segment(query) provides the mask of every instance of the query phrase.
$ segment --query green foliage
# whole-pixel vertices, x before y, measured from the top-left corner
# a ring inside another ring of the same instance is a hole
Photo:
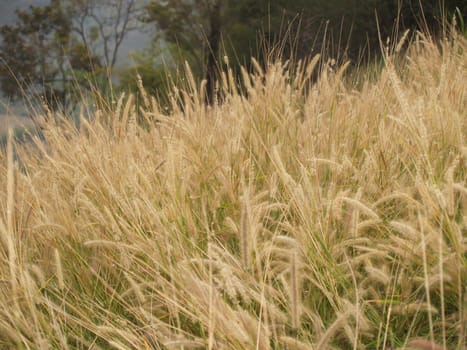
[[[99,58],[90,55],[87,47],[73,38],[71,20],[58,0],[51,0],[49,5],[42,7],[30,6],[29,10],[17,10],[18,21],[13,25],[5,25],[0,27],[0,34],[2,38],[0,49],[0,59],[2,63],[0,67],[0,81],[2,92],[10,98],[15,99],[21,97],[26,93],[39,97],[51,107],[55,108],[66,105],[70,101],[69,91],[76,82],[80,82],[80,76],[96,71],[100,66]]]
[[[208,36],[210,31],[210,18],[212,14],[212,0],[196,1],[170,0],[168,1],[151,1],[147,7],[145,22],[154,23],[159,33],[156,39],[164,39],[167,43],[176,45],[173,51],[179,50],[184,53],[183,59],[193,64],[194,71],[201,73],[205,71],[205,64],[206,54],[209,50]],[[258,45],[256,40],[260,33],[273,37],[272,33],[278,34],[280,25],[284,0],[271,3],[265,0],[258,1],[248,0],[234,1],[228,0],[220,2],[221,9],[220,14],[221,29],[224,53],[231,57],[238,58],[238,61],[248,60],[253,55],[258,55]]]
[[[438,0],[425,1],[421,4],[418,0],[405,0],[398,2],[390,0],[366,0],[362,1],[332,0],[301,0],[291,1],[279,0],[275,1],[265,0],[226,0],[221,2],[220,20],[221,26],[221,49],[214,53],[217,59],[217,69],[221,68],[222,56],[227,55],[230,66],[237,74],[240,64],[250,69],[252,56],[262,64],[273,57],[293,58],[294,60],[305,59],[324,50],[329,56],[341,61],[351,60],[355,63],[368,62],[381,55],[381,44],[385,45],[388,37],[395,43],[406,29],[421,30],[427,32],[441,26],[442,19],[455,9],[456,1],[444,1],[444,9]],[[211,30],[212,8],[214,1],[206,0],[191,1],[185,0],[172,0],[166,1],[152,0],[146,8],[145,22],[155,24],[158,33],[156,40],[163,40],[169,46],[176,65],[188,61],[197,79],[205,78],[208,64],[207,56],[212,45],[209,41],[209,34]]]
[[[388,37],[392,44],[397,41],[406,29],[411,29],[413,33],[418,30],[438,37],[443,26],[443,22],[451,16],[459,2],[454,0],[450,1],[430,0],[421,2],[417,0],[404,0],[400,1],[386,0],[366,0],[362,1],[330,0],[312,0],[306,2],[302,9],[303,17],[298,42],[299,57],[303,57],[314,51],[320,51],[324,46],[330,56],[344,60],[350,59],[357,62],[381,55],[381,45],[385,45]]]
[[[106,95],[111,90],[109,81],[123,40],[129,32],[138,28],[137,19],[140,8],[137,0],[108,0],[95,2],[91,0],[50,0],[49,4],[43,7],[31,6],[26,10],[18,10],[16,23],[0,27],[1,42],[0,47],[0,81],[2,92],[11,99],[27,96],[29,100],[39,100],[40,104],[46,103],[49,108],[55,109],[72,105],[77,101],[76,97],[81,95],[83,90],[95,92],[99,95]],[[82,89],[80,93],[76,93],[78,89]]]
[[[258,57],[259,61],[263,61],[261,53],[265,53],[269,47],[268,43],[278,40],[284,0],[271,3],[265,0],[258,1],[248,0],[234,1],[230,0],[220,1],[201,0],[197,1],[169,0],[168,1],[151,1],[146,8],[146,14],[144,21],[155,25],[158,33],[155,40],[166,44],[175,68],[188,63],[196,80],[207,79],[206,92],[208,99],[212,98],[217,73],[221,68],[224,55],[229,57],[229,65],[238,74],[240,65],[250,68],[252,56]],[[269,38],[262,43],[256,40],[261,36]],[[147,78],[143,77],[143,81],[151,80],[151,77]],[[162,66],[154,69],[160,70]]]
[[[135,71],[140,75],[146,88],[163,99],[167,99],[167,76],[174,76],[181,67],[188,63],[196,80],[207,79],[222,69],[224,55],[229,58],[229,66],[238,77],[240,64],[251,70],[251,56],[261,64],[279,57],[305,60],[319,52],[325,51],[327,55],[341,61],[350,60],[355,63],[370,62],[381,53],[381,41],[385,44],[388,37],[395,43],[405,28],[430,30],[443,23],[443,18],[456,19],[460,31],[465,33],[465,15],[467,8],[454,0],[444,0],[444,9],[438,0],[425,1],[421,4],[418,0],[403,0],[398,2],[390,0],[297,0],[293,1],[279,0],[195,0],[152,0],[147,3],[142,17],[140,4],[135,0],[108,0],[97,2],[89,0],[51,0],[49,5],[42,7],[32,6],[27,10],[17,12],[18,19],[15,24],[0,27],[1,42],[0,47],[0,82],[3,93],[12,98],[18,98],[25,91],[34,91],[35,95],[61,103],[70,98],[73,84],[88,88],[90,81],[109,90],[106,74],[113,71],[119,47],[127,32],[143,25],[156,27],[153,47],[136,55],[132,66],[124,68],[121,77],[122,87],[137,90]]]
[[[197,5],[198,2],[191,3],[191,2],[176,0],[172,0],[165,2],[153,1],[146,7],[147,15],[144,20],[147,22],[152,22],[156,23],[157,28],[160,33],[155,39],[163,38],[168,44],[176,44],[178,49],[184,53],[185,59],[192,64],[193,69],[202,72],[204,61],[204,39],[207,28],[207,13],[205,7]]]
[[[0,73],[0,79],[3,92],[8,96],[16,97],[22,93],[17,83],[21,84],[20,88],[24,88],[25,84],[53,84],[60,72],[59,65],[63,65],[61,58],[61,49],[69,44],[71,25],[70,21],[64,15],[58,1],[52,1],[50,5],[42,8],[31,6],[29,11],[17,11],[18,21],[15,25],[5,25],[0,28],[2,39],[0,56],[2,63]]]
[[[169,85],[170,76],[176,76],[176,67],[167,63],[173,60],[170,56],[165,60],[162,58],[168,54],[169,48],[162,50],[153,45],[150,49],[143,50],[132,54],[133,64],[123,69],[119,75],[120,89],[127,90],[137,94],[140,90],[138,79],[141,79],[142,84],[148,93],[158,98],[162,105],[167,105],[168,101]]]

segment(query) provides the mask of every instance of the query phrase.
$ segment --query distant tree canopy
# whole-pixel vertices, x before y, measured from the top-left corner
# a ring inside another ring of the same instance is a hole
[[[444,21],[450,21],[456,8],[460,8],[460,12],[465,15],[467,11],[466,2],[453,0],[427,0],[421,1],[415,0],[311,0],[302,9],[302,25],[300,29],[298,44],[298,56],[304,56],[310,53],[310,47],[316,51],[323,45],[327,47],[328,53],[342,58],[358,61],[365,57],[372,57],[380,53],[380,37],[384,41],[388,38],[396,40],[406,29],[428,31],[433,35],[438,35]],[[315,44],[310,46],[310,42]]]
[[[387,37],[395,39],[406,29],[419,29],[431,31],[434,35],[444,19],[451,19],[456,10],[465,17],[467,13],[467,2],[455,0],[219,0],[50,0],[49,5],[42,7],[31,6],[28,10],[17,11],[16,24],[0,26],[0,82],[2,92],[12,98],[20,96],[24,90],[34,90],[47,99],[64,100],[70,95],[70,82],[85,83],[104,73],[113,73],[122,41],[130,31],[140,27],[154,28],[154,41],[150,48],[134,55],[134,65],[123,70],[120,75],[122,86],[136,88],[136,70],[152,92],[164,94],[167,89],[166,76],[182,64],[189,63],[196,78],[206,80],[207,102],[213,103],[218,73],[224,63],[223,56],[228,56],[230,67],[236,71],[240,65],[249,67],[253,56],[261,63],[266,63],[271,54],[296,59],[306,59],[325,49],[327,55],[342,61],[362,62],[377,55],[380,50],[380,37],[384,42]]]
[[[158,34],[156,39],[162,38],[168,45],[175,60],[188,61],[198,76],[206,79],[208,83],[208,95],[212,93],[216,70],[222,63],[221,56],[227,54],[231,63],[249,64],[251,55],[264,61],[263,54],[273,47],[280,47],[286,58],[304,59],[318,53],[325,47],[327,54],[342,60],[362,61],[379,53],[380,49],[380,37],[384,40],[388,37],[395,39],[406,29],[433,30],[440,25],[443,19],[452,16],[456,7],[465,15],[467,8],[465,2],[450,0],[428,0],[421,2],[417,0],[296,0],[292,1],[280,0],[152,0],[146,7],[145,22],[155,24]]]
[[[70,34],[71,30],[71,22],[64,13],[58,0],[54,0],[46,7],[31,7],[29,11],[17,11],[18,20],[15,25],[5,25],[0,28],[2,39],[0,50],[0,80],[3,93],[12,98],[20,96],[22,92],[32,85],[46,87],[48,93],[58,88],[64,77],[65,67],[63,52],[72,46]]]
[[[66,106],[73,96],[72,89],[78,85],[88,88],[90,79],[95,85],[97,76],[102,75],[112,70],[116,62],[117,54],[123,39],[136,26],[138,11],[137,0],[102,0],[98,1],[88,0],[50,0],[49,4],[43,7],[31,6],[25,10],[16,10],[17,20],[13,25],[4,25],[0,27],[0,87],[3,94],[13,100],[26,94],[30,98],[40,97],[52,110]]]
[[[217,73],[223,61],[218,59],[225,54],[230,58],[230,64],[235,65],[243,64],[248,66],[252,56],[258,57],[266,41],[256,40],[262,37],[271,43],[275,40],[279,40],[283,22],[283,11],[287,2],[282,0],[273,1],[265,0],[178,0],[156,1],[152,0],[146,7],[146,15],[143,20],[147,23],[154,23],[157,33],[156,40],[160,39],[167,44],[172,58],[180,63],[187,61],[196,75],[207,80],[207,100],[212,103]]]

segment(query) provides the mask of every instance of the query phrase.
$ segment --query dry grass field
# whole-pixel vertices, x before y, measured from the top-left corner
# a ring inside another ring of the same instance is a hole
[[[461,36],[436,44],[421,36],[410,44],[406,58],[388,54],[381,72],[370,77],[346,75],[346,65],[318,64],[317,58],[305,64],[273,64],[242,75],[245,93],[238,93],[232,73],[227,70],[222,79],[223,103],[206,108],[202,86],[197,87],[187,72],[187,86],[174,88],[172,108],[167,112],[141,90],[139,105],[132,96],[122,96],[113,106],[82,117],[79,129],[66,118],[43,118],[44,138],[35,137],[32,144],[18,144],[12,139],[0,154],[0,349],[426,349],[465,349],[467,330],[467,226],[467,142],[467,40]],[[312,83],[310,77],[318,69],[320,78]]]

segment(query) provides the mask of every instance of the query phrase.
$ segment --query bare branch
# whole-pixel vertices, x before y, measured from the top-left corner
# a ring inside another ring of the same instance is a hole
[[[68,0],[70,6],[74,11],[74,24],[73,29],[85,46],[96,55],[98,51],[96,47],[91,47],[92,43],[86,33],[87,28],[92,24],[95,25],[99,34],[99,45],[102,45],[102,55],[106,69],[112,70],[117,60],[119,50],[123,41],[130,31],[138,29],[137,21],[139,13],[142,9],[137,0],[109,0],[97,2],[86,0],[77,1],[75,0]]]

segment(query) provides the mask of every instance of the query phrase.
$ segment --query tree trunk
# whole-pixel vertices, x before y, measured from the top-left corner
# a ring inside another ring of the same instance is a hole
[[[219,51],[221,31],[221,10],[220,6],[221,1],[217,0],[211,8],[209,17],[210,25],[210,31],[208,39],[207,51],[206,74],[206,79],[207,83],[206,88],[207,96],[207,103],[211,105],[215,101],[216,95],[215,87],[217,78],[217,59]]]

